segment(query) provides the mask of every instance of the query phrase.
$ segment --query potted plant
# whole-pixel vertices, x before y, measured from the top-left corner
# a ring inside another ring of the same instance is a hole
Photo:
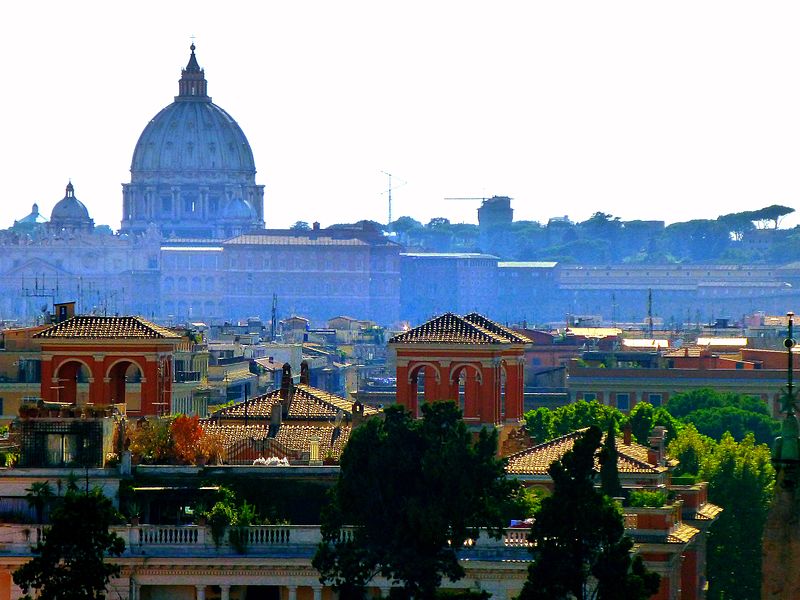
[[[217,502],[207,514],[208,523],[211,529],[212,538],[217,549],[221,544],[228,526],[233,522],[234,516],[233,508],[228,504],[221,502]]]
[[[129,517],[131,526],[138,526],[140,522],[140,511],[141,509],[138,503],[134,500],[130,500],[127,504],[127,510]]]

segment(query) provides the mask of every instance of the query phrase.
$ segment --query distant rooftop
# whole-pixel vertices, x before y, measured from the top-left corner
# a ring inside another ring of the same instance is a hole
[[[410,330],[394,336],[389,340],[389,344],[404,344],[408,343],[417,344],[510,344],[531,343],[530,339],[506,327],[492,321],[476,313],[461,317],[452,313],[446,313]]]
[[[118,317],[114,316],[87,316],[76,316],[54,325],[40,332],[33,337],[38,338],[85,339],[180,339],[179,335],[168,329],[164,328],[137,316]]]
[[[553,268],[557,266],[559,262],[551,261],[502,261],[497,263],[499,268],[529,268],[533,269],[538,268]]]
[[[438,258],[449,259],[492,259],[497,260],[499,257],[490,254],[474,253],[460,253],[456,252],[450,253],[445,252],[443,253],[425,252],[413,253],[401,253],[400,256],[415,258],[427,258],[434,259]]]

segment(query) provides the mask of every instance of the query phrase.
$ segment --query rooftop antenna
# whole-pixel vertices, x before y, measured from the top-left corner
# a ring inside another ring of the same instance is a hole
[[[274,343],[275,339],[277,326],[277,294],[273,293],[271,316],[270,341]]]
[[[617,305],[615,293],[612,293],[611,302],[611,307],[612,327],[616,329],[617,323],[617,310],[618,306]]]
[[[648,335],[651,340],[653,337],[653,327],[652,304],[652,288],[648,288],[648,315],[647,319],[648,329]]]

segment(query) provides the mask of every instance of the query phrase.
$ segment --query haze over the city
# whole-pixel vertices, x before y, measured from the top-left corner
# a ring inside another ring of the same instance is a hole
[[[394,173],[393,218],[409,214],[424,222],[440,215],[455,221],[475,222],[479,201],[444,201],[444,197],[512,196],[516,219],[542,220],[561,214],[582,221],[599,210],[627,219],[689,220],[776,204],[800,207],[800,39],[796,34],[800,6],[792,2],[553,3],[403,2],[220,3],[204,2],[69,2],[5,3],[0,10],[4,86],[0,101],[3,119],[0,153],[4,199],[0,227],[27,214],[35,201],[47,216],[70,177],[96,223],[120,227],[122,183],[130,180],[129,167],[135,143],[148,120],[173,100],[193,35],[213,100],[231,114],[247,135],[255,156],[258,183],[264,184],[267,227],[286,227],[299,220],[331,223],[387,219],[387,172]]]

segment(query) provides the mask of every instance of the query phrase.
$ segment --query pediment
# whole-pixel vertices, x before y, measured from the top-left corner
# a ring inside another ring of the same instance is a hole
[[[29,276],[32,282],[36,278],[45,278],[59,276],[67,276],[71,275],[69,272],[54,264],[35,256],[34,258],[24,259],[7,271],[4,275],[11,276],[20,276],[27,279]]]

